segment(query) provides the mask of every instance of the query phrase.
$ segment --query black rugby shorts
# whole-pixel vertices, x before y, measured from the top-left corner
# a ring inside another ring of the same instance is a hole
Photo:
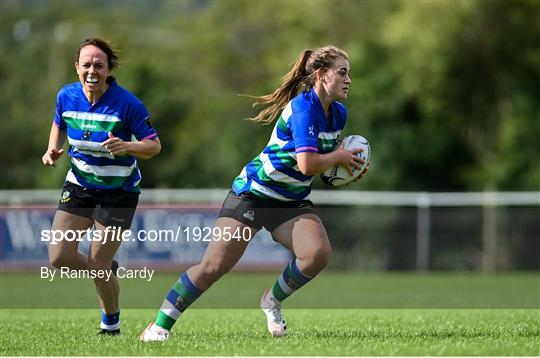
[[[238,195],[231,190],[225,200],[218,217],[228,217],[233,218],[252,228],[259,230],[263,227],[271,233],[279,226],[289,220],[304,214],[312,214],[316,215],[312,201],[307,200],[295,201],[283,201],[261,198],[253,194],[248,192]]]
[[[121,227],[124,231],[130,228],[138,202],[139,194],[126,191],[121,189],[111,190],[96,190],[86,189],[70,182],[65,182],[59,202],[57,210],[64,211],[75,215],[92,219],[105,226]]]

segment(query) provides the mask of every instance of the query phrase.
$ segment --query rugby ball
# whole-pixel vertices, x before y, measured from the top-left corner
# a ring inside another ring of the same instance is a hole
[[[365,137],[358,135],[350,135],[343,139],[344,148],[350,150],[360,148],[364,151],[355,154],[363,159],[364,163],[360,169],[352,168],[353,174],[351,176],[346,168],[337,164],[327,169],[321,176],[322,181],[327,184],[335,187],[347,184],[355,180],[359,176],[369,163],[371,152],[370,144]],[[336,147],[339,146],[339,142]]]

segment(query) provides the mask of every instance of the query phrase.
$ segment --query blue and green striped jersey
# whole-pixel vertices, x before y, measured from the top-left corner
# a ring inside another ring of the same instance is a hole
[[[92,106],[83,93],[82,83],[78,82],[66,85],[58,92],[54,124],[62,130],[66,130],[70,147],[69,152],[71,163],[71,168],[66,176],[66,180],[82,187],[90,189],[107,190],[122,189],[133,192],[140,192],[139,185],[141,177],[135,157],[129,155],[116,157],[109,153],[101,144],[108,139],[108,132],[126,141],[131,141],[133,136],[138,140],[157,138],[157,131],[150,125],[148,112],[143,103],[135,96],[120,86],[113,80],[109,87],[102,97]]]
[[[286,201],[300,200],[307,199],[310,193],[313,176],[306,176],[299,169],[296,158],[297,154],[302,152],[327,153],[332,151],[345,125],[347,114],[346,108],[339,102],[333,102],[330,107],[330,118],[327,117],[315,91],[311,89],[298,95],[289,102],[277,120],[270,139],[267,145],[262,152],[244,167],[240,174],[233,182],[232,189],[238,195],[245,192],[250,192],[260,197]]]

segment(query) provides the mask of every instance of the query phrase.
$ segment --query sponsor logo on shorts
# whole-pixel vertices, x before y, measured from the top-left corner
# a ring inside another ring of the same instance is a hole
[[[63,191],[60,201],[63,203],[65,203],[69,201],[70,201],[71,197],[70,199],[70,192],[66,190],[64,191]]]
[[[121,222],[125,222],[125,219],[114,217],[110,217],[111,222],[112,221]]]
[[[246,212],[243,215],[243,217],[251,221],[254,221],[255,217],[255,215],[254,211],[250,210]]]
[[[313,126],[309,126],[308,131],[309,129],[309,135],[313,136],[315,135],[314,130],[315,127]]]

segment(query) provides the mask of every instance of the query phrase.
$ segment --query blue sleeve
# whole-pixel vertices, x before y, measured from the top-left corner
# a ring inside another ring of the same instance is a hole
[[[292,133],[296,153],[305,152],[318,152],[318,137],[319,131],[318,124],[310,113],[306,111],[294,113],[289,119],[288,123]]]
[[[140,100],[136,100],[130,107],[127,120],[129,129],[133,134],[137,140],[149,139],[153,139],[157,137],[157,132],[150,123],[150,116],[146,108]]]
[[[62,96],[63,90],[59,91],[57,95],[56,106],[55,114],[53,122],[58,128],[62,130],[66,130],[67,126],[67,125],[63,119],[62,115],[63,111],[62,100]]]

